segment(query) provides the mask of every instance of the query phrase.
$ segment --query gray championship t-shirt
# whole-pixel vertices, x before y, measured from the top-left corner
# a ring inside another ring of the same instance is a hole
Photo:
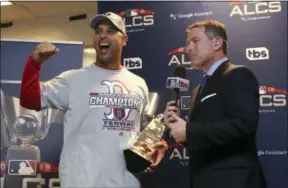
[[[131,187],[136,188],[140,187],[138,180],[131,173],[127,171],[124,157],[123,150],[129,147],[140,133],[141,118],[148,105],[148,88],[144,80],[140,77],[123,68],[119,70],[110,70],[102,68],[93,64],[81,69],[67,71],[47,82],[41,86],[41,104],[42,108],[56,108],[65,111],[64,124],[64,144],[60,159],[59,172],[61,187],[124,187],[126,188]]]

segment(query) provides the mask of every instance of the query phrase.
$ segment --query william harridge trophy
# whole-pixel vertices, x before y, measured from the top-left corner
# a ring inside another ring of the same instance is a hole
[[[40,172],[38,172],[37,164],[41,162],[40,149],[36,146],[32,145],[32,143],[38,140],[46,138],[51,123],[59,123],[63,122],[63,112],[56,110],[48,109],[37,112],[37,111],[27,109],[20,106],[19,99],[5,94],[1,91],[1,141],[4,141],[4,145],[1,145],[1,148],[7,148],[6,163],[7,169],[4,175],[4,188],[20,188],[24,187],[29,188],[41,188],[45,181],[41,176]],[[3,137],[6,140],[2,140]]]
[[[159,100],[159,94],[150,92],[149,95],[149,100],[150,104],[148,109],[145,115],[150,123],[142,130],[141,134],[133,143],[128,149],[124,150],[124,154],[127,168],[129,172],[135,173],[142,172],[149,166],[154,162],[150,157],[150,154],[153,150],[153,146],[160,141],[165,130],[165,126],[163,120],[163,114],[154,115],[156,112]]]

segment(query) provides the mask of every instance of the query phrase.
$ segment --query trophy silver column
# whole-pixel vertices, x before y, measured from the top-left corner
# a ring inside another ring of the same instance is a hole
[[[43,110],[38,112],[21,107],[19,99],[17,98],[6,95],[1,91],[1,118],[3,118],[1,128],[4,132],[6,140],[6,145],[8,148],[6,158],[7,171],[4,174],[4,188],[22,188],[26,187],[31,188],[41,188],[45,181],[38,170],[38,164],[41,160],[40,149],[36,146],[32,145],[32,143],[40,139],[44,139],[46,137],[49,130],[50,123],[55,122],[63,122],[63,113],[50,109]]]

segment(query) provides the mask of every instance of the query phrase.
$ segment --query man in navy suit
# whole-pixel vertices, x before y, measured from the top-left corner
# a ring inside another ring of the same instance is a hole
[[[255,137],[258,126],[259,94],[259,85],[257,80],[253,73],[247,68],[243,66],[233,65],[227,57],[227,34],[225,25],[215,20],[199,21],[188,27],[187,32],[187,44],[186,49],[193,68],[203,69],[204,75],[202,82],[193,90],[191,98],[191,104],[187,121],[179,117],[179,108],[174,101],[168,102],[164,114],[165,123],[170,129],[170,133],[176,142],[184,143],[188,148],[190,160],[191,187],[196,188],[266,188],[266,181],[260,164],[258,160]]]

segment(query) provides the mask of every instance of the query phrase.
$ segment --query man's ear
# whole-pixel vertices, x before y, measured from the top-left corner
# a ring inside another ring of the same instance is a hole
[[[221,37],[215,37],[214,40],[214,49],[217,50],[221,49],[223,46],[223,38]]]
[[[128,40],[128,36],[127,35],[123,35],[122,42],[123,40],[122,45],[124,48],[127,44]]]

